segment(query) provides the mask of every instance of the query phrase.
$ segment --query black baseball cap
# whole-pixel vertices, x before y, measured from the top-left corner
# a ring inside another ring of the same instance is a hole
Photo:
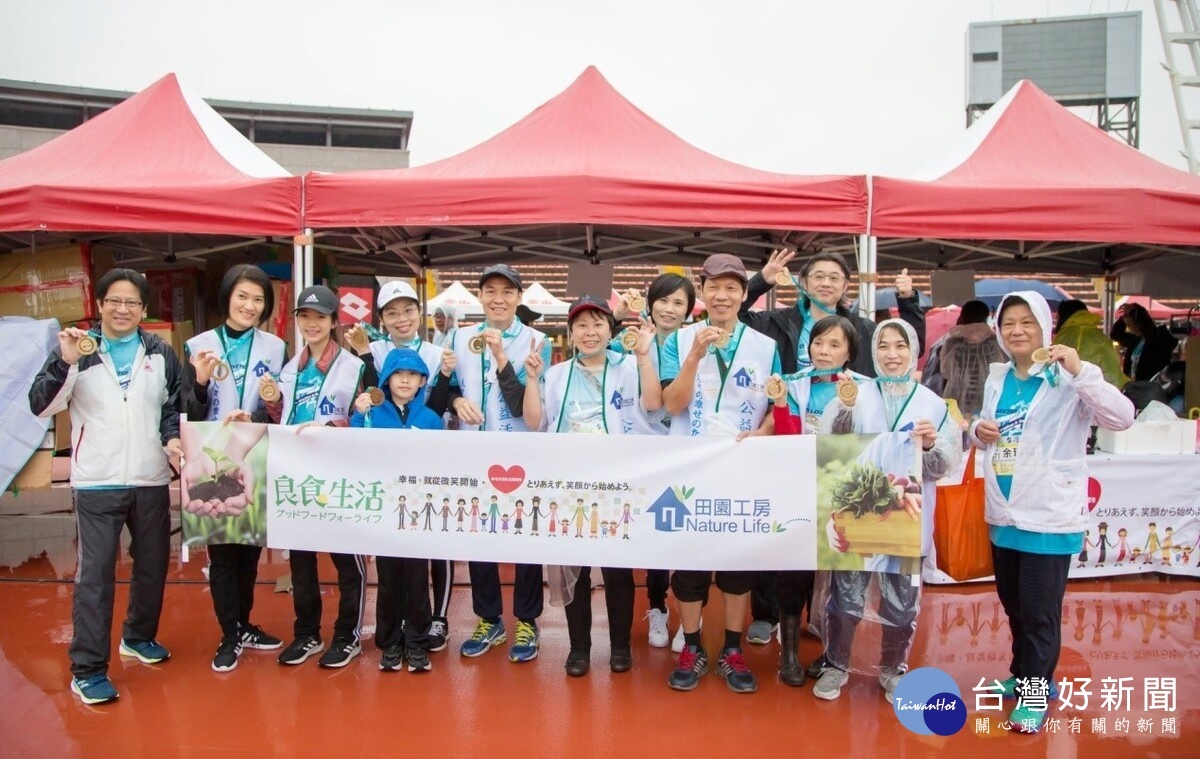
[[[336,296],[329,288],[321,285],[314,285],[303,290],[298,297],[295,310],[310,309],[326,315],[332,315],[337,311],[338,305]]]
[[[520,274],[512,267],[506,264],[498,264],[487,267],[481,274],[479,280],[479,286],[481,289],[488,278],[498,276],[508,280],[519,290],[523,290],[523,286]]]

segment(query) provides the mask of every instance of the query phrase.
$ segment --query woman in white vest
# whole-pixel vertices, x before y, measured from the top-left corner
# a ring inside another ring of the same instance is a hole
[[[344,343],[365,362],[363,381],[364,388],[379,385],[378,377],[388,353],[396,348],[409,348],[416,351],[426,365],[429,375],[425,406],[441,416],[446,413],[450,399],[449,380],[454,371],[456,361],[454,353],[420,337],[420,328],[424,321],[416,291],[406,281],[397,280],[384,283],[377,297],[378,316],[387,336],[356,348],[351,334],[347,334]],[[448,638],[448,612],[454,580],[453,561],[433,558],[430,562],[430,575],[433,592],[433,621],[428,634],[430,651],[441,651],[446,647]]]
[[[268,421],[268,412],[259,394],[260,378],[281,372],[286,358],[286,345],[280,338],[259,329],[272,315],[274,304],[272,283],[262,270],[252,265],[236,265],[225,274],[218,293],[223,325],[190,338],[185,345],[184,403],[187,416],[194,421]],[[234,669],[244,648],[267,650],[280,648],[282,641],[249,622],[262,547],[232,543],[208,545],[210,592],[222,636],[211,666],[218,673]],[[244,502],[253,501],[254,492],[244,494]],[[213,373],[222,364],[219,380]]]
[[[676,273],[663,273],[653,280],[646,291],[646,312],[655,330],[654,341],[648,355],[657,373],[661,362],[661,356],[666,340],[683,326],[695,307],[696,295],[692,281]],[[648,569],[645,581],[649,607],[647,614],[649,646],[661,648],[671,642],[668,624],[669,611],[666,602],[670,581],[670,570]],[[663,407],[653,412],[642,412],[635,414],[633,422],[635,434],[669,435],[671,418]],[[629,315],[630,294],[622,294],[613,317],[620,321]],[[672,650],[677,653],[683,649],[683,630],[680,626],[672,644]]]
[[[986,521],[989,525],[997,592],[1009,620],[1013,639],[1012,676],[1002,683],[1005,696],[1050,692],[1061,648],[1061,615],[1071,558],[1082,550],[1087,516],[1087,485],[1086,442],[1094,423],[1111,430],[1126,430],[1134,421],[1134,407],[1114,386],[1107,383],[1099,367],[1081,360],[1075,350],[1065,345],[1051,345],[1051,313],[1044,299],[1033,291],[1019,291],[1004,297],[997,310],[995,326],[1000,345],[1011,361],[993,365],[985,383],[983,409],[970,430],[972,440],[985,456]],[[1037,732],[1047,716],[1020,701],[1009,717],[1017,731]]]
[[[708,309],[709,319],[679,330],[668,338],[662,350],[660,373],[664,385],[663,402],[672,417],[671,436],[726,436],[771,435],[773,423],[764,389],[769,376],[779,373],[780,363],[775,341],[738,322],[738,311],[746,295],[747,272],[741,260],[727,253],[708,256],[701,272],[701,294]],[[693,690],[708,669],[708,657],[700,642],[700,621],[703,601],[713,580],[711,571],[674,571],[671,585],[679,605],[685,644],[668,685],[677,690]],[[717,571],[715,580],[724,600],[724,642],[717,666],[730,689],[741,694],[756,691],[757,684],[742,655],[741,638],[756,573]]]
[[[514,318],[523,287],[520,274],[509,265],[500,264],[485,268],[479,280],[479,296],[485,311],[486,321],[478,326],[455,329],[447,341],[456,358],[455,376],[450,380],[462,395],[450,404],[461,422],[460,429],[512,432],[528,431],[523,420],[525,360],[533,347],[541,346],[543,363],[549,364],[551,346],[545,335]],[[460,652],[465,657],[480,656],[506,640],[498,564],[490,562],[469,562],[473,608],[479,619],[472,636],[461,645]],[[513,594],[513,609],[517,622],[509,657],[512,662],[531,662],[538,654],[539,636],[536,622],[543,609],[542,569],[540,565],[516,564]]]
[[[803,347],[811,362],[802,371],[782,377],[786,385],[786,393],[775,399],[773,410],[775,435],[814,434],[829,431],[822,428],[822,420],[836,402],[836,386],[839,379],[865,380],[848,369],[858,356],[858,332],[853,323],[841,316],[831,315],[815,321],[809,334],[809,343]],[[810,607],[809,618],[813,619],[811,603],[816,572],[812,570],[787,570],[776,573],[776,596],[780,617],[780,659],[778,671],[782,683],[794,687],[805,685],[808,675],[797,657],[801,616],[806,605]],[[811,670],[816,677],[820,671],[820,659]]]
[[[629,356],[608,350],[615,321],[606,303],[586,295],[571,306],[568,313],[568,331],[576,356],[547,370],[539,354],[533,352],[525,361],[527,382],[541,381],[524,394],[524,420],[533,429],[558,433],[633,434],[632,418],[642,410],[652,412],[661,406],[661,386],[649,355],[654,334],[649,324],[642,323],[633,361]],[[554,567],[550,583],[560,583],[568,625],[570,647],[565,666],[568,676],[584,676],[589,669],[591,642],[591,567]],[[610,670],[615,673],[627,672],[632,665],[630,644],[634,599],[633,569],[601,567],[609,622]]]
[[[919,454],[921,462],[920,540],[922,557],[931,550],[937,482],[959,463],[961,452],[961,432],[949,417],[945,401],[913,378],[919,355],[918,337],[910,325],[899,319],[888,319],[877,325],[871,341],[876,378],[863,381],[856,399],[848,406],[837,396],[822,420],[822,429],[838,434],[880,434],[865,454],[878,463],[895,462],[884,471],[907,472]],[[813,694],[828,701],[837,698],[848,679],[850,652],[857,624],[863,619],[872,575],[878,586],[878,622],[881,627],[882,650],[878,680],[887,700],[892,702],[896,686],[907,668],[907,657],[916,629],[920,592],[920,560],[880,554],[865,558],[865,571],[832,571],[823,627],[824,668]],[[844,552],[850,547],[830,518],[825,535],[833,551]]]
[[[287,425],[319,425],[347,427],[353,403],[360,389],[364,365],[362,360],[338,346],[334,331],[338,300],[329,288],[318,285],[304,289],[298,296],[295,317],[305,347],[285,366],[279,380],[280,401],[267,404],[273,421]],[[279,655],[280,664],[297,665],[325,649],[320,635],[321,601],[316,552],[291,550],[289,556],[293,588],[293,603],[296,616],[293,642]],[[318,660],[322,667],[343,667],[361,652],[360,635],[364,605],[365,579],[365,558],[357,555],[333,553],[331,557],[338,574],[339,608],[330,649]]]

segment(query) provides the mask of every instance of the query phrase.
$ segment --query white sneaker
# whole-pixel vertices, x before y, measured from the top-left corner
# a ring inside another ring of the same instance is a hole
[[[671,648],[672,652],[677,654],[682,652],[685,646],[684,632],[681,623],[681,625],[671,642]],[[703,619],[701,619],[699,630],[703,631]]]
[[[669,612],[662,611],[651,608],[647,614],[649,631],[648,636],[650,646],[658,648],[666,647],[668,645],[670,638],[668,623]]]

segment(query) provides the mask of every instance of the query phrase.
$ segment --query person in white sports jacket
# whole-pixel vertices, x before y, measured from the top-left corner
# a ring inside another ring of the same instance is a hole
[[[1009,619],[1014,644],[1009,678],[1002,684],[1005,695],[1042,695],[1051,689],[1060,652],[1062,606],[1071,558],[1082,549],[1087,515],[1087,483],[1086,442],[1093,423],[1112,430],[1126,430],[1134,421],[1134,405],[1104,378],[1101,368],[1081,360],[1073,347],[1051,344],[1052,315],[1043,297],[1031,291],[1019,291],[1006,296],[997,308],[996,329],[1000,344],[1010,362],[992,364],[985,385],[982,415],[970,428],[973,443],[985,454],[986,520],[989,526],[998,595]],[[1022,699],[1009,717],[1016,730],[1035,733],[1042,726],[1047,712],[1031,710]]]
[[[32,412],[43,418],[68,409],[72,424],[72,484],[78,532],[79,560],[72,606],[73,635],[69,651],[72,675],[71,690],[89,705],[116,700],[118,693],[108,677],[115,584],[114,571],[123,527],[130,527],[133,564],[129,603],[119,648],[121,654],[151,664],[169,659],[170,652],[156,641],[168,566],[170,522],[168,485],[172,476],[169,457],[182,455],[179,437],[182,366],[168,342],[139,328],[149,294],[146,277],[135,271],[118,267],[105,274],[96,285],[99,328],[91,332],[69,327],[58,333],[59,344],[36,377],[28,393]],[[98,350],[84,356],[80,343],[86,336]]]

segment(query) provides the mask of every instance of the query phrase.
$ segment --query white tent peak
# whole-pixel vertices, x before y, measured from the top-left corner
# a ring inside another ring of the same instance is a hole
[[[480,317],[484,314],[482,305],[478,298],[467,289],[461,282],[456,280],[435,297],[429,299],[426,305],[426,313],[431,314],[440,306],[448,306],[453,307],[459,317],[470,316]]]
[[[538,282],[534,282],[527,287],[523,293],[521,302],[529,308],[544,315],[567,315],[570,305],[568,302],[558,298],[551,293]]]

